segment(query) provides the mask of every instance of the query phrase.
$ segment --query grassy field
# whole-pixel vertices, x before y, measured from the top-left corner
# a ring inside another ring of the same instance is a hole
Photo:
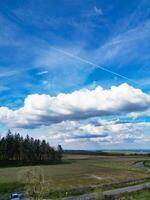
[[[109,187],[125,186],[125,182],[129,181],[133,182],[138,179],[149,178],[150,181],[150,173],[139,168],[135,166],[134,162],[135,163],[142,160],[149,160],[150,163],[150,157],[142,156],[99,156],[77,155],[65,155],[64,164],[52,165],[42,165],[41,167],[44,173],[46,181],[50,183],[50,191],[56,191],[61,190],[68,191],[74,188],[80,188],[84,187],[85,188],[89,186],[96,186],[100,187],[106,184],[113,184]],[[24,183],[24,181],[20,179],[24,171],[28,169],[35,168],[35,166],[29,166],[25,167],[14,167],[0,168],[0,191],[1,195],[5,193],[22,190]],[[116,183],[120,183],[119,185]],[[105,185],[103,188],[105,189]]]
[[[132,194],[116,199],[119,200],[150,200],[150,190],[143,190],[143,191],[135,193],[136,194]]]
[[[144,164],[145,166],[150,168],[150,160],[148,160],[144,162]]]

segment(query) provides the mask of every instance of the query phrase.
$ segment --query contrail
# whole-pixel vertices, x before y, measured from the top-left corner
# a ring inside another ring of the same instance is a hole
[[[96,67],[101,69],[102,70],[117,76],[129,81],[134,83],[137,84],[134,80],[130,79],[129,78],[125,76],[120,74],[108,69],[98,65],[92,62],[82,58],[78,56],[72,54],[63,50],[53,47],[52,48],[59,52],[64,54],[65,55],[80,61]]]

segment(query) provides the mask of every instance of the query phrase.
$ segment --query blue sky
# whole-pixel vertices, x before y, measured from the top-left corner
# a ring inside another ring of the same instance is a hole
[[[150,99],[149,95],[150,89],[150,0],[96,0],[76,1],[66,0],[51,1],[47,0],[6,0],[0,2],[0,128],[2,136],[9,127],[14,131],[19,131],[23,134],[29,133],[35,137],[41,137],[46,139],[54,145],[60,143],[66,148],[76,148],[77,142],[80,148],[140,148],[148,148],[150,143],[150,137],[149,132],[150,124],[149,111]],[[109,103],[114,106],[110,113]],[[111,89],[112,85],[116,88]],[[109,93],[108,97],[105,93]],[[97,102],[101,102],[100,106]],[[115,95],[117,92],[118,98]]]

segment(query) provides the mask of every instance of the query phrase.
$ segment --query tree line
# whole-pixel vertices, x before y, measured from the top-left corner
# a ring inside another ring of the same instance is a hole
[[[55,162],[61,161],[62,157],[63,150],[61,146],[62,145],[58,145],[57,149],[54,148],[49,145],[49,143],[44,140],[35,139],[31,137],[30,138],[28,134],[25,138],[20,135],[19,133],[15,134],[12,134],[10,130],[9,130],[5,137],[1,137],[0,140],[0,160],[3,161],[23,161],[27,162],[38,161],[42,162],[43,161],[50,161]]]

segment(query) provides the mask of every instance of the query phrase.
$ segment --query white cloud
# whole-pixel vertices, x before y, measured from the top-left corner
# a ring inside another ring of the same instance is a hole
[[[44,75],[48,73],[47,69],[46,71],[42,71],[37,73],[37,75],[40,75],[38,76],[43,75]]]
[[[46,80],[45,80],[42,82],[45,87],[45,88],[50,89],[54,86],[53,85],[50,81]]]
[[[97,149],[102,148],[111,148],[113,145],[113,148],[118,148],[120,144],[121,148],[132,148],[132,146],[138,148],[138,147],[142,148],[149,147],[150,140],[150,136],[144,133],[148,132],[150,127],[150,122],[139,122],[131,123],[133,122],[115,121],[108,121],[99,119],[95,119],[96,121],[92,120],[78,121],[65,121],[45,127],[43,126],[39,128],[27,130],[29,131],[27,132],[35,138],[43,138],[50,142],[53,145],[62,144],[64,148],[77,149],[83,148],[86,149],[93,147]],[[26,134],[26,130],[14,129],[15,132],[20,132]]]
[[[87,142],[94,142],[98,144],[105,144],[109,145],[116,144],[125,144],[138,143],[142,144],[146,142],[150,142],[150,137],[143,134],[144,131],[149,129],[150,125],[150,123],[146,122],[139,122],[135,123],[127,122],[129,123],[120,122],[119,124],[114,121],[107,121],[99,120],[100,124],[100,126],[95,125],[88,122],[88,124],[83,124],[80,122],[64,122],[59,124],[59,129],[57,124],[53,130],[53,127],[55,126],[51,126],[51,131],[52,133],[55,128],[55,134],[54,138],[60,141],[64,141],[68,143],[76,142],[80,141],[81,142],[89,141]],[[67,131],[65,127],[66,127],[70,126],[69,131]],[[92,131],[95,130],[96,132]],[[86,128],[89,127],[88,129]],[[52,136],[51,139],[53,138]]]
[[[69,120],[78,120],[101,116],[114,115],[130,114],[137,113],[141,113],[148,112],[150,103],[150,95],[142,92],[140,89],[137,89],[125,83],[118,86],[113,86],[109,89],[105,90],[99,86],[92,90],[84,89],[65,94],[66,93],[61,93],[56,96],[52,96],[44,94],[41,95],[37,94],[28,95],[24,102],[24,106],[17,110],[12,110],[6,107],[0,107],[0,122],[2,123],[9,124],[9,126],[29,128],[34,128],[43,125],[47,126],[54,123],[58,123],[62,121]]]
[[[0,85],[0,92],[4,91],[9,90],[9,87],[2,85]]]
[[[114,34],[114,36],[108,40],[107,40],[105,44],[104,44],[98,48],[93,53],[93,55],[95,62],[99,63],[99,65],[107,66],[108,67],[113,65],[118,66],[118,63],[120,67],[127,66],[128,62],[129,63],[142,62],[142,61],[145,63],[147,59],[149,62],[150,55],[145,51],[146,47],[148,50],[149,48],[147,41],[148,39],[149,41],[150,33],[150,21],[146,21],[130,29],[125,30],[120,33]],[[120,27],[121,25],[123,29],[122,20],[121,23],[118,28],[115,32],[120,32]],[[144,49],[140,49],[141,45],[142,44],[146,45]],[[140,58],[139,56],[140,53]]]
[[[94,5],[94,10],[97,15],[103,15],[103,13],[102,9],[95,6]]]
[[[136,118],[140,116],[150,116],[150,109],[147,110],[142,112],[132,112],[131,115],[132,117]]]

